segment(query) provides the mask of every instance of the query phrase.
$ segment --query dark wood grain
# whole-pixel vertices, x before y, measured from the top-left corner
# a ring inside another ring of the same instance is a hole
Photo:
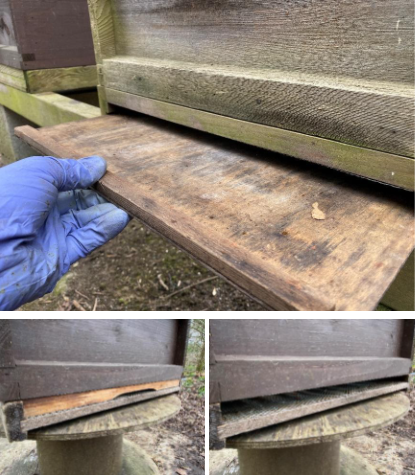
[[[411,349],[408,343],[412,342],[415,320],[391,319],[265,319],[218,319],[210,322],[210,346],[215,353],[215,363],[210,366],[210,383],[221,390],[215,393],[212,402],[227,401],[266,395],[273,395],[349,383],[396,377],[407,379],[411,366]]]
[[[412,360],[399,358],[371,358],[365,357],[345,358],[297,358],[245,357],[231,356],[217,362],[210,372],[210,382],[218,381],[220,385],[220,397],[222,402],[239,399],[278,394],[335,385],[409,375]],[[212,400],[212,404],[218,402]]]
[[[13,336],[13,347],[11,355],[15,363],[14,369],[0,368],[0,401],[22,400],[133,385],[162,381],[180,379],[183,371],[183,362],[176,364],[177,356],[184,356],[187,343],[181,329],[187,329],[188,320],[162,319],[85,319],[81,320],[61,319],[14,319],[7,322]],[[0,351],[7,350],[7,339],[0,342]],[[5,330],[7,326],[3,326],[3,335],[11,333]]]
[[[177,319],[84,319],[80,320],[70,319],[15,319],[10,323],[15,337],[14,348],[14,355],[19,364],[27,362],[73,362],[73,361],[102,364],[108,363],[113,364],[153,364],[164,365],[173,364],[174,357],[176,350],[176,339],[178,327]],[[179,344],[185,347],[185,340]]]
[[[0,44],[18,46],[20,63],[17,67],[16,62],[11,63],[6,56],[0,56],[0,60],[9,66],[16,67],[27,70],[91,65],[95,63],[88,9],[86,0],[29,0],[3,0],[0,4]]]
[[[327,310],[369,310],[375,307],[414,247],[412,195],[362,181],[356,188],[356,179],[308,164],[294,162],[281,156],[148,118],[111,115],[105,117],[38,130],[26,127],[15,129],[17,134],[38,150],[59,157],[78,157],[99,154],[107,159],[109,171],[97,185],[97,190],[245,291],[274,309]],[[315,202],[325,214],[325,220],[314,220],[312,212]],[[393,255],[385,251],[393,249]]]
[[[45,362],[31,365],[18,365],[14,374],[3,372],[6,385],[0,387],[0,401],[8,401],[20,399],[38,398],[51,395],[58,395],[95,390],[162,380],[180,379],[184,367],[172,365],[135,365],[107,364],[99,365],[77,364],[53,362]]]
[[[1,319],[0,322],[0,368],[11,368],[15,366],[12,347],[12,334],[10,325],[8,319]]]
[[[210,343],[217,360],[226,355],[286,357],[292,356],[299,357],[342,357],[346,356],[367,357],[399,357],[410,358],[410,352],[402,352],[401,346],[407,342],[402,335],[406,326],[408,332],[415,327],[415,320],[393,319],[298,319],[292,320],[278,319],[274,320],[234,319],[219,319],[210,322]],[[405,339],[411,339],[409,334]]]
[[[173,365],[179,365],[184,367],[186,358],[187,348],[187,344],[189,336],[190,330],[190,321],[187,319],[177,319],[177,333],[176,340],[175,353],[173,359]]]

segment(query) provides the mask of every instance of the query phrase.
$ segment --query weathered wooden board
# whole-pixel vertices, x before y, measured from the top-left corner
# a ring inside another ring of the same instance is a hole
[[[414,134],[414,89],[412,84],[407,86],[381,82],[375,83],[360,81],[358,85],[350,78],[330,80],[324,77],[269,69],[262,70],[238,69],[229,66],[197,64],[165,60],[130,57],[115,57],[104,61],[103,71],[107,88],[181,105],[250,122],[291,130],[356,146],[379,150],[414,158],[413,138]]]
[[[282,448],[337,441],[359,436],[371,431],[375,431],[395,422],[407,414],[410,409],[410,402],[404,391],[380,397],[367,401],[356,403],[352,405],[303,418],[246,434],[235,436],[227,440],[226,445],[231,448],[246,448],[255,449]]]
[[[11,441],[22,441],[26,439],[29,431],[98,413],[176,393],[180,391],[179,380],[175,380],[138,385],[84,393],[34,399],[23,401],[9,402],[0,406],[0,415],[7,438]],[[143,389],[129,394],[127,390],[137,388]]]
[[[412,347],[415,325],[415,320],[397,319],[346,319],[336,320],[332,319],[258,320],[233,320],[221,319],[210,322],[210,345],[214,353],[214,361],[210,365],[210,403],[223,402],[255,397],[280,394],[344,384],[396,377],[402,377],[406,382],[411,368]]]
[[[6,55],[0,50],[0,62],[9,66],[25,70],[93,65],[95,62],[87,4],[86,0],[57,1],[53,0],[2,0],[0,7],[0,44],[7,46],[17,46],[17,57],[18,61],[16,65],[16,56]]]
[[[103,111],[108,112],[113,104],[207,131],[203,122],[210,122],[209,132],[326,165],[404,188],[408,188],[403,181],[395,177],[406,158],[413,191],[414,165],[413,135],[415,131],[414,82],[414,5],[404,0],[291,1],[271,0],[215,0],[208,2],[133,0],[89,0],[96,56],[99,66],[100,98]],[[250,123],[259,133],[237,132],[235,120],[242,121],[241,129]],[[291,141],[280,140],[284,133],[295,132],[305,138],[291,137]],[[323,139],[331,141],[330,150],[321,150],[325,144],[313,144]],[[364,155],[377,152],[383,152],[374,160]],[[264,135],[273,135],[275,140],[264,141]],[[308,147],[300,146],[309,138]],[[353,148],[344,150],[345,144]]]
[[[154,382],[180,379],[182,374],[184,359],[180,360],[176,357],[184,352],[177,347],[186,347],[186,342],[181,337],[182,333],[187,331],[188,319],[160,319],[144,320],[134,319],[118,320],[114,319],[104,320],[89,319],[77,320],[66,319],[48,320],[24,320],[14,319],[9,321],[9,327],[11,332],[13,357],[17,365],[11,368],[0,368],[0,401],[24,400],[50,396],[67,394]],[[18,382],[18,388],[11,386],[10,382]]]
[[[415,189],[414,160],[410,158],[355,146],[288,130],[235,119],[127,93],[112,89],[98,87],[103,111],[108,112],[111,105],[115,105],[206,132],[294,157],[316,163],[389,184],[412,191]],[[102,101],[103,97],[112,104],[106,106]]]
[[[221,422],[218,426],[218,435],[222,440],[239,434],[246,433],[303,417],[336,408],[407,389],[409,385],[405,382],[389,381],[376,381],[317,389],[313,391],[305,391],[252,399],[247,399],[221,404]]]
[[[107,159],[110,171],[96,187],[100,192],[248,293],[274,309],[329,310],[352,310],[373,309],[414,247],[413,222],[413,198],[411,194],[363,181],[356,188],[356,179],[309,164],[295,162],[291,159],[145,117],[110,115],[101,118],[37,130],[30,128],[17,128],[16,133],[44,153],[62,157],[81,157],[97,153]],[[324,213],[324,219],[315,219],[316,206]]]
[[[40,126],[59,124],[70,121],[75,121],[86,118],[93,118],[101,115],[99,108],[72,99],[60,94],[50,92],[35,94],[30,94],[4,84],[0,84],[0,105],[4,106],[33,123]]]

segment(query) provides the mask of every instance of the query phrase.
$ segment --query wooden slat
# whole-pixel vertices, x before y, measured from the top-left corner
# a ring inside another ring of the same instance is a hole
[[[222,402],[238,399],[278,394],[322,387],[338,385],[351,382],[357,382],[402,376],[407,376],[411,365],[411,360],[402,358],[370,358],[366,357],[336,358],[329,357],[311,358],[284,358],[261,356],[217,356],[217,363],[210,370],[210,381],[222,383],[220,395]]]
[[[317,163],[325,166],[386,183],[412,191],[415,190],[414,165],[414,159],[354,146],[301,133],[240,120],[151,99],[111,89],[105,87],[105,97],[109,103],[199,130],[297,158]]]
[[[49,92],[73,90],[92,88],[97,86],[97,69],[94,64],[89,66],[78,66],[67,68],[63,68],[45,69],[25,71],[25,76],[27,84],[27,91],[32,93]]]
[[[242,356],[260,358],[258,356],[284,358],[293,357],[331,358],[354,357],[399,357],[410,358],[410,353],[402,353],[403,337],[406,319],[297,319],[293,320],[277,319],[266,319],[259,322],[255,319],[218,319],[210,322],[210,346],[215,353],[217,362],[220,356]],[[415,328],[415,319],[409,321],[409,327]]]
[[[103,365],[60,363],[41,363],[35,364],[18,365],[12,374],[7,370],[0,370],[0,382],[4,380],[6,386],[0,385],[0,401],[24,400],[31,398],[39,398],[48,395],[58,395],[90,391],[129,385],[158,381],[180,379],[184,367],[171,365],[135,365],[109,364]]]
[[[218,65],[198,64],[157,59],[129,57],[115,57],[104,60],[105,87],[112,89],[230,117],[254,123],[286,129],[353,145],[410,157],[414,157],[413,139],[415,110],[413,85],[399,85],[378,81],[356,81],[349,78],[328,78],[310,74],[264,69],[239,68]]]
[[[101,114],[99,108],[66,97],[55,93],[48,93],[30,94],[0,83],[0,104],[6,107],[37,125],[42,126],[58,124],[71,121],[76,121],[81,119],[97,117]]]
[[[260,449],[293,447],[342,440],[362,435],[370,431],[375,431],[395,422],[407,414],[410,408],[410,401],[403,391],[395,394],[379,397],[366,401],[327,411],[323,413],[310,416],[253,432],[232,437],[227,440],[227,447],[234,448],[243,448]]]
[[[310,2],[271,0],[214,0],[202,2],[159,0],[112,0],[117,53],[123,55],[180,61],[218,66],[227,65],[248,68],[260,68],[290,72],[312,73],[328,77],[367,79],[413,84],[414,62],[413,52],[414,36],[414,4],[405,0],[348,0],[340,2],[336,0],[317,0]]]
[[[120,396],[130,393],[146,390],[159,390],[180,386],[180,380],[170,380],[166,381],[151,382],[143,384],[126,386],[89,392],[33,399],[23,401],[24,419],[55,412],[62,411],[112,400]]]
[[[230,402],[221,405],[221,422],[218,426],[218,436],[222,439],[260,429],[324,411],[395,392],[407,389],[409,383],[401,382],[385,382],[365,382],[361,384],[352,384],[326,388],[267,397]]]
[[[305,164],[296,165],[292,160],[151,119],[109,115],[101,118],[40,130],[19,127],[15,132],[36,148],[55,156],[78,157],[99,154],[108,159],[109,171],[97,187],[100,192],[247,292],[274,309],[373,309],[414,247],[413,225],[413,205],[410,194],[387,189],[379,185],[361,182],[356,190],[356,179]],[[317,221],[311,216],[315,202],[325,211],[326,219]],[[385,249],[393,250],[393,255],[386,254]]]
[[[163,396],[165,397],[150,400],[146,402],[124,408],[120,408],[109,413],[102,413],[61,424],[31,432],[28,439],[45,440],[78,440],[84,438],[89,438],[126,433],[130,431],[136,431],[150,425],[159,424],[176,415],[181,410],[181,403],[179,398],[175,395]]]

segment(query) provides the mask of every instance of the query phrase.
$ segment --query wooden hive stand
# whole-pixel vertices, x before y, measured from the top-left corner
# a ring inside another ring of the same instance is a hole
[[[156,465],[140,448],[128,441],[123,441],[123,434],[160,424],[176,415],[180,410],[181,406],[179,398],[175,395],[170,395],[85,417],[71,421],[29,432],[29,440],[36,440],[37,452],[41,474],[55,475],[66,475],[83,474],[94,475],[105,474],[159,474]],[[24,467],[24,461],[13,461],[14,466]],[[18,473],[19,474],[35,474],[34,472]],[[4,469],[0,464],[0,472]]]
[[[236,454],[225,450],[215,453],[211,459],[210,474],[283,475],[303,475],[378,474],[374,468],[355,452],[341,445],[344,440],[362,435],[368,432],[377,430],[393,423],[408,413],[410,405],[408,397],[401,391],[390,395],[384,396],[301,418],[265,428],[231,437],[226,440],[226,446],[237,450],[239,463],[235,463]]]

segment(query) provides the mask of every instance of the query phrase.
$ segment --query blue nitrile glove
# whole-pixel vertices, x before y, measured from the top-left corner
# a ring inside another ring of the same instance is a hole
[[[85,190],[104,175],[106,170],[106,162],[101,157],[93,156],[78,160],[47,157],[31,157],[0,168],[0,310],[13,310],[52,291],[58,281],[69,269],[73,263],[114,237],[123,230],[129,220],[127,213],[108,203],[92,190]]]

